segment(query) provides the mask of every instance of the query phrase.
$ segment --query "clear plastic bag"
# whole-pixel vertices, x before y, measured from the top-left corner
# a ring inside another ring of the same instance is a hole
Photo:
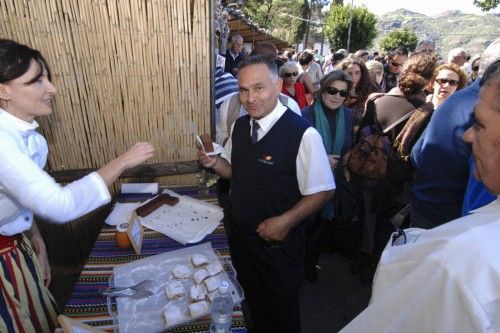
[[[191,256],[195,254],[205,255],[211,262],[220,261],[225,269],[219,274],[221,279],[227,280],[230,285],[229,291],[232,296],[235,305],[241,303],[243,296],[243,291],[236,279],[236,273],[229,259],[220,258],[214,251],[210,242],[189,247],[153,256],[123,265],[114,268],[110,283],[111,287],[127,286],[136,284],[147,279],[153,280],[153,296],[136,300],[128,298],[108,298],[108,312],[114,319],[120,332],[149,332],[161,332],[179,325],[185,324],[205,316],[191,317],[188,308],[189,304],[196,301],[190,299],[189,293],[191,286],[195,284],[192,276],[187,279],[177,279],[171,273],[173,268],[179,264],[190,266],[194,273],[195,269],[190,260]],[[182,282],[186,296],[173,300],[168,300],[165,289],[167,284],[177,280]],[[163,314],[164,310],[172,309],[173,307],[178,308],[185,318],[172,324],[167,324]],[[207,295],[206,300],[210,308],[210,303]],[[116,307],[112,306],[116,301]]]

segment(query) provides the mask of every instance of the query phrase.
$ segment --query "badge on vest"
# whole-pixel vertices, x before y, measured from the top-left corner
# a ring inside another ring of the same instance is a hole
[[[268,155],[265,155],[260,158],[258,158],[258,161],[265,164],[270,165],[274,165],[274,162],[272,160],[272,156]]]

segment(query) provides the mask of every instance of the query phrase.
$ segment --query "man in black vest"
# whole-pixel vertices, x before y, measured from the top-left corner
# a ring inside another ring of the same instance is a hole
[[[305,231],[305,220],[323,206],[331,197],[335,184],[326,153],[319,133],[302,118],[281,104],[278,99],[282,85],[273,57],[255,56],[242,61],[238,67],[239,99],[249,114],[239,118],[235,123],[230,138],[225,146],[226,152],[219,157],[208,156],[201,148],[198,152],[199,160],[202,165],[213,169],[224,178],[231,178],[233,183],[230,195],[231,210],[230,233],[229,241],[232,259],[238,275],[238,279],[244,289],[251,319],[246,318],[250,332],[300,332],[299,291],[304,269]]]

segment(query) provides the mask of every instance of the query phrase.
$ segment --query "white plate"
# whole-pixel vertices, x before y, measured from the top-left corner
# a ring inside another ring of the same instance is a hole
[[[223,210],[219,206],[185,196],[180,196],[168,190],[168,193],[178,197],[179,201],[175,206],[163,205],[147,216],[139,218],[142,225],[165,235],[177,241],[182,244],[195,243],[200,241],[217,228],[224,215]]]

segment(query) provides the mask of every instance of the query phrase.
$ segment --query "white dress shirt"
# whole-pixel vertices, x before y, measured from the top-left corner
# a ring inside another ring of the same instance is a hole
[[[45,138],[35,130],[38,126],[37,122],[28,123],[1,109],[0,111],[0,234],[8,236],[23,232],[31,228],[34,213],[57,223],[61,223],[75,219],[89,212],[110,201],[110,194],[102,178],[95,172],[63,187],[58,184],[47,173],[42,170],[47,160],[48,148]]]
[[[313,127],[309,127],[304,133],[300,144],[296,160],[297,178],[301,195],[309,195],[324,191],[335,189],[335,184],[332,172],[324,146],[320,135]],[[274,110],[266,116],[256,121],[259,125],[258,133],[258,140],[262,139],[285,112],[287,108],[278,102]],[[224,147],[224,152],[220,155],[231,163],[232,140],[231,142],[231,136]],[[252,129],[252,124],[250,119],[250,126]],[[234,123],[230,131],[233,131]],[[252,135],[250,130],[249,136]]]
[[[500,332],[500,252],[499,248],[500,230],[500,196],[497,200],[477,210],[472,214],[447,223],[433,229],[426,230],[415,228],[406,230],[406,245],[392,245],[392,240],[388,243],[382,255],[375,277],[370,305],[340,332],[465,332]]]

